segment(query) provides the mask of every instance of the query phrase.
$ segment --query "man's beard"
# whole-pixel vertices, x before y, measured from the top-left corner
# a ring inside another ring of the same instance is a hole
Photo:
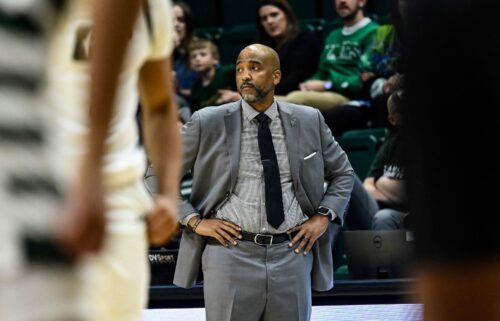
[[[262,88],[252,85],[255,91],[256,92],[251,94],[247,93],[243,93],[240,86],[240,94],[244,100],[248,103],[253,103],[261,101],[270,91],[271,90],[263,90]]]
[[[358,6],[354,11],[346,16],[340,18],[345,22],[348,22],[353,20],[356,17],[357,13],[362,9]]]

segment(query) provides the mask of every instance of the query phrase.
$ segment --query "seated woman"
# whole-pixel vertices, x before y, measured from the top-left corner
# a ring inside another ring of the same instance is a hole
[[[193,18],[190,7],[185,3],[181,1],[175,1],[173,7],[175,37],[174,40],[175,45],[174,52],[174,68],[177,86],[177,92],[185,98],[189,98],[192,87],[198,78],[198,74],[190,68],[189,64],[188,49],[189,45],[195,37],[194,33]]]
[[[279,56],[281,65],[282,77],[280,84],[276,88],[275,95],[285,95],[290,92],[298,89],[299,84],[313,75],[316,70],[318,64],[321,51],[321,45],[318,39],[312,32],[305,30],[300,30],[298,24],[296,17],[289,3],[285,0],[264,0],[259,1],[257,15],[257,28],[258,32],[257,37],[257,42],[264,44],[276,50]]]

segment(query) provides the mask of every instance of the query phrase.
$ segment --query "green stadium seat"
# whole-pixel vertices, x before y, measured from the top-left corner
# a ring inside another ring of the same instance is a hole
[[[334,0],[318,0],[321,1],[322,10],[321,10],[323,15],[322,18],[323,18],[327,21],[331,21],[339,19],[338,15],[335,9]]]
[[[293,9],[295,14],[299,20],[303,19],[307,19],[316,18],[318,9],[317,6],[317,1],[313,1],[309,0],[308,1],[300,0],[289,0],[289,2]]]
[[[348,267],[347,265],[343,265],[339,267],[334,271],[334,279],[335,281],[342,280],[348,280],[351,278],[349,272]]]
[[[320,18],[314,18],[310,19],[302,19],[298,21],[298,22],[300,29],[304,30],[308,30],[314,33],[319,41],[323,44],[325,35],[324,34],[325,20]]]
[[[347,264],[347,260],[345,252],[344,241],[343,233],[346,228],[345,226],[341,226],[339,230],[339,234],[336,239],[334,245],[333,249],[334,263],[334,271],[335,271],[340,267]]]
[[[326,20],[325,24],[324,25],[324,31],[323,29],[324,38],[326,38],[330,32],[336,29],[342,28],[344,24],[343,25],[343,21],[339,18],[337,17],[334,19],[330,20]]]
[[[367,16],[373,20],[373,21],[380,25],[384,25],[389,24],[391,23],[390,19],[388,15],[379,15],[374,13]]]
[[[369,136],[371,135],[375,137],[377,141],[377,150],[382,144],[389,136],[390,132],[388,128],[372,128],[368,129],[350,130],[343,133],[342,137],[364,137]]]
[[[365,11],[365,13],[375,21],[380,24],[381,19],[388,19],[389,15],[390,3],[391,0],[373,0],[367,2],[367,7]]]
[[[225,28],[230,28],[237,25],[242,24],[256,24],[256,19],[257,1],[253,0],[220,0],[221,5],[222,19],[222,26]],[[205,1],[211,3],[213,1]]]
[[[195,29],[195,33],[198,37],[202,38],[207,39],[213,42],[214,42],[218,47],[220,43],[220,39],[223,32],[223,28],[219,27],[207,27],[205,28],[199,28]]]
[[[221,34],[220,41],[219,50],[221,57],[221,64],[234,64],[240,51],[245,47],[256,42],[256,26],[253,24],[245,24],[243,25],[237,25],[229,29],[225,29]]]
[[[188,4],[191,9],[193,16],[194,28],[203,28],[207,27],[218,26],[219,21],[221,18],[221,14],[217,7],[213,1],[199,0],[184,0],[185,3]]]
[[[355,172],[362,182],[366,176],[377,151],[377,139],[372,135],[358,137],[360,136],[341,136],[336,138],[336,139],[344,151],[346,152],[350,162]]]

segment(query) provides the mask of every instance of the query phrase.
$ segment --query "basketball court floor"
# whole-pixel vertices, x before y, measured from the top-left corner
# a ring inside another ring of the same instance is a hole
[[[313,306],[311,321],[423,321],[423,306],[420,304],[378,304],[376,305],[346,305],[324,306]],[[142,321],[205,321],[205,313],[204,308],[187,308],[185,309],[149,309],[143,311]]]

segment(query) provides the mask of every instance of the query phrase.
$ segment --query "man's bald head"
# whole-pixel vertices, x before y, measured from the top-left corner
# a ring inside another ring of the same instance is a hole
[[[244,48],[240,53],[238,57],[238,62],[240,59],[240,57],[248,57],[253,56],[258,59],[262,60],[263,63],[268,64],[274,70],[280,70],[280,61],[277,52],[273,49],[267,46],[260,44],[253,44]]]
[[[240,53],[236,62],[236,81],[240,94],[244,100],[257,110],[262,111],[266,110],[272,103],[274,98],[274,92],[275,86],[279,84],[281,77],[279,57],[275,50],[264,45],[258,44],[253,44],[244,48]]]

